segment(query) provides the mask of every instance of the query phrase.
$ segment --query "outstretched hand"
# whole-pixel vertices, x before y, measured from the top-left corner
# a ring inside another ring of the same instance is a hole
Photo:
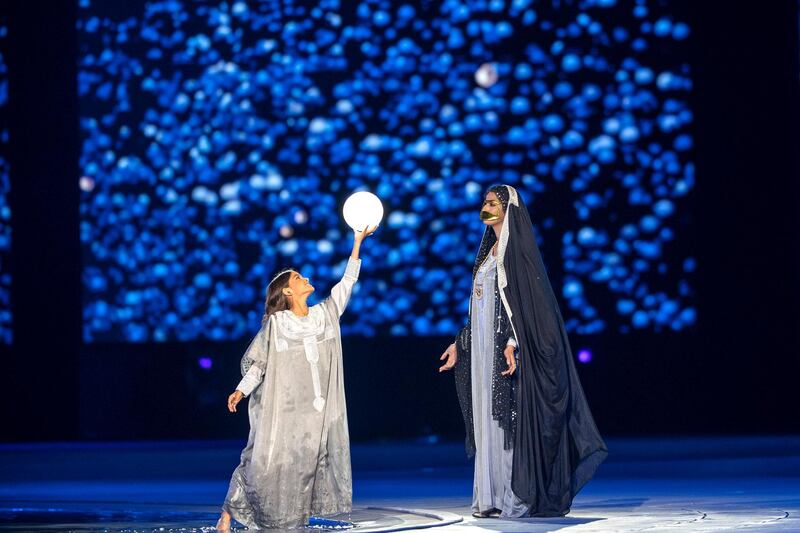
[[[439,372],[447,371],[453,368],[457,361],[457,352],[455,344],[453,343],[446,349],[440,357],[440,361],[446,359],[446,363],[439,368]]]

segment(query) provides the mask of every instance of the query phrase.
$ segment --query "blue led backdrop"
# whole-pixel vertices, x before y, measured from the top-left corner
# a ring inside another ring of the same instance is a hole
[[[466,318],[472,263],[483,228],[477,216],[484,189],[498,181],[516,186],[528,204],[570,332],[680,331],[695,323],[690,201],[693,188],[691,78],[688,63],[690,28],[670,11],[669,2],[596,0],[391,2],[381,1],[297,3],[288,1],[232,2],[153,1],[138,5],[81,0],[79,18],[80,169],[85,341],[231,340],[251,336],[259,327],[266,283],[277,269],[291,264],[310,277],[322,297],[342,274],[352,239],[339,214],[346,195],[361,188],[380,195],[388,212],[380,231],[365,244],[363,274],[342,325],[345,335],[453,335]]]
[[[0,343],[7,344],[12,344],[11,279],[11,212],[9,204],[10,182],[10,169],[8,159],[9,154],[8,97],[9,75],[5,57],[7,52],[8,32],[7,22],[4,16],[0,15]]]

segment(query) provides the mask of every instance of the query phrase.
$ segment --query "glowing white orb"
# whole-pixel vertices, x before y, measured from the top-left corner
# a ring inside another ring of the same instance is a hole
[[[484,88],[488,88],[494,85],[498,80],[498,73],[494,63],[483,63],[475,73],[475,80],[477,84]]]
[[[94,189],[95,185],[95,181],[91,177],[83,176],[79,180],[79,185],[80,189],[86,192],[90,192]]]
[[[378,225],[381,221],[383,217],[384,211],[381,201],[377,196],[369,192],[361,191],[353,194],[346,200],[343,209],[343,216],[347,224],[353,229],[358,231],[362,231],[367,227],[373,227]]]

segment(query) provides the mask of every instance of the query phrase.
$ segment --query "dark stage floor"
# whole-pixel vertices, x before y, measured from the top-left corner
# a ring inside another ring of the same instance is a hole
[[[800,437],[764,437],[608,439],[611,455],[596,477],[576,499],[572,512],[566,518],[513,521],[473,519],[470,515],[472,469],[459,443],[377,443],[353,446],[355,520],[363,532],[436,525],[440,518],[452,522],[435,530],[444,532],[540,532],[562,530],[579,532],[686,531],[800,531]],[[205,442],[0,445],[0,529],[15,531],[209,531],[214,524],[231,472],[237,463],[242,442]],[[370,507],[393,508],[389,511],[376,511]]]

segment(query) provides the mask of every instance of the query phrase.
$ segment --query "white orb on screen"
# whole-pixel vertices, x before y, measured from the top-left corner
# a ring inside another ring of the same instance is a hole
[[[498,73],[494,63],[483,63],[475,73],[475,80],[477,84],[484,88],[488,88],[494,85],[498,80]]]
[[[95,180],[90,177],[86,176],[82,176],[79,180],[79,186],[81,190],[86,192],[90,192],[94,189],[95,185]]]
[[[303,210],[300,210],[295,213],[294,218],[295,222],[298,224],[304,224],[308,221],[308,217],[307,213]]]
[[[289,225],[282,225],[279,230],[279,234],[284,238],[288,238],[292,237],[294,233],[294,229]]]
[[[381,201],[376,195],[366,191],[361,191],[353,194],[345,201],[343,209],[343,216],[348,226],[357,231],[362,231],[367,227],[373,227],[378,225],[381,221],[383,217],[384,211]]]

